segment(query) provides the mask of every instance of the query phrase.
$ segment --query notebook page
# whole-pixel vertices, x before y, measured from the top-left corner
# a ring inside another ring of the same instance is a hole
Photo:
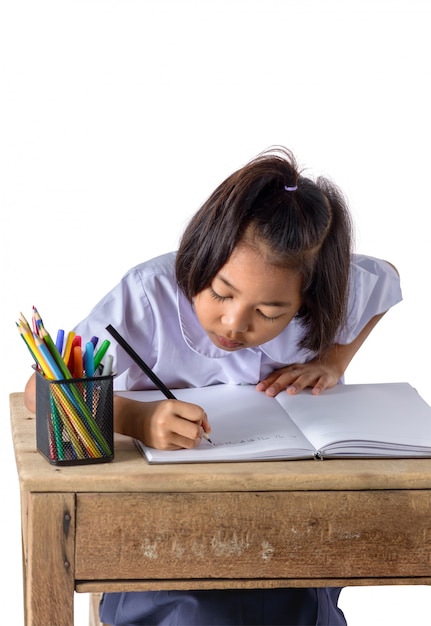
[[[378,450],[407,451],[417,449],[421,451],[431,450],[431,408],[408,383],[377,383],[379,384],[339,385],[317,396],[312,396],[310,389],[295,396],[279,394],[277,399],[294,421],[318,450],[330,450],[338,447],[345,448],[349,454],[354,454],[356,448],[361,455],[370,450],[370,444]],[[345,442],[351,442],[346,447]]]
[[[314,456],[314,449],[276,401],[255,390],[253,385],[216,385],[211,387],[173,390],[177,399],[197,404],[203,407],[207,414],[213,430],[210,435],[212,444],[203,440],[199,447],[192,450],[162,451],[143,447],[150,462],[169,463],[227,461],[284,458],[310,458]],[[138,400],[147,401],[165,398],[159,391],[133,391],[118,394]]]

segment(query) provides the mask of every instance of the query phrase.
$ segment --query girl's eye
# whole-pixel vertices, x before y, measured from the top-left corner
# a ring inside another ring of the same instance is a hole
[[[229,299],[231,297],[227,296],[222,296],[217,293],[211,286],[209,291],[211,296],[214,300],[215,300],[219,302],[223,302]],[[271,317],[264,314],[261,310],[257,309],[256,312],[259,317],[266,322],[274,322],[281,316],[275,316]]]
[[[225,296],[221,296],[215,292],[213,288],[210,288],[210,294],[212,298],[220,302],[222,302],[226,300],[228,298]]]
[[[258,310],[257,311],[258,315],[265,321],[270,322],[275,322],[278,318],[279,316],[270,317],[265,315],[262,311]]]

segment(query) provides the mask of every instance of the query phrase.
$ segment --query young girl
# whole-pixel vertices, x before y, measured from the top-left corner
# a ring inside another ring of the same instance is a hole
[[[351,254],[351,222],[343,195],[330,181],[320,178],[314,181],[301,174],[290,151],[280,148],[264,152],[222,182],[188,224],[177,252],[161,256],[131,269],[74,330],[85,339],[94,336],[111,339],[104,327],[111,322],[169,388],[198,387],[222,383],[256,385],[256,391],[273,396],[283,391],[294,395],[309,386],[316,395],[340,382],[349,362],[383,314],[401,298],[398,274],[390,264],[374,258]],[[319,589],[281,589],[106,593],[100,606],[101,621],[118,626],[146,624],[190,626],[218,625],[335,625],[347,623],[337,605],[340,588]],[[202,407],[176,400],[146,403],[115,397],[115,430],[161,449],[192,448],[200,444],[203,433],[212,431]],[[155,387],[120,347],[112,342],[117,389],[149,389]],[[28,382],[25,395],[27,406],[34,410],[34,377]]]

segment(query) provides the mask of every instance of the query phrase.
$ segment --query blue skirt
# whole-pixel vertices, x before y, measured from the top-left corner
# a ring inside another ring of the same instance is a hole
[[[191,591],[176,591],[109,593],[103,595],[99,610],[101,622],[113,626],[267,626],[346,626],[345,618],[337,603],[341,588],[291,588],[287,589],[263,589]]]

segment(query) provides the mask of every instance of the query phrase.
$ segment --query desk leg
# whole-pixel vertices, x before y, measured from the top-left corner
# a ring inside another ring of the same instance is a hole
[[[26,499],[27,506],[24,543],[26,547],[26,557],[24,565],[24,594],[26,626],[73,626],[75,534],[75,494],[53,493],[30,493]]]

